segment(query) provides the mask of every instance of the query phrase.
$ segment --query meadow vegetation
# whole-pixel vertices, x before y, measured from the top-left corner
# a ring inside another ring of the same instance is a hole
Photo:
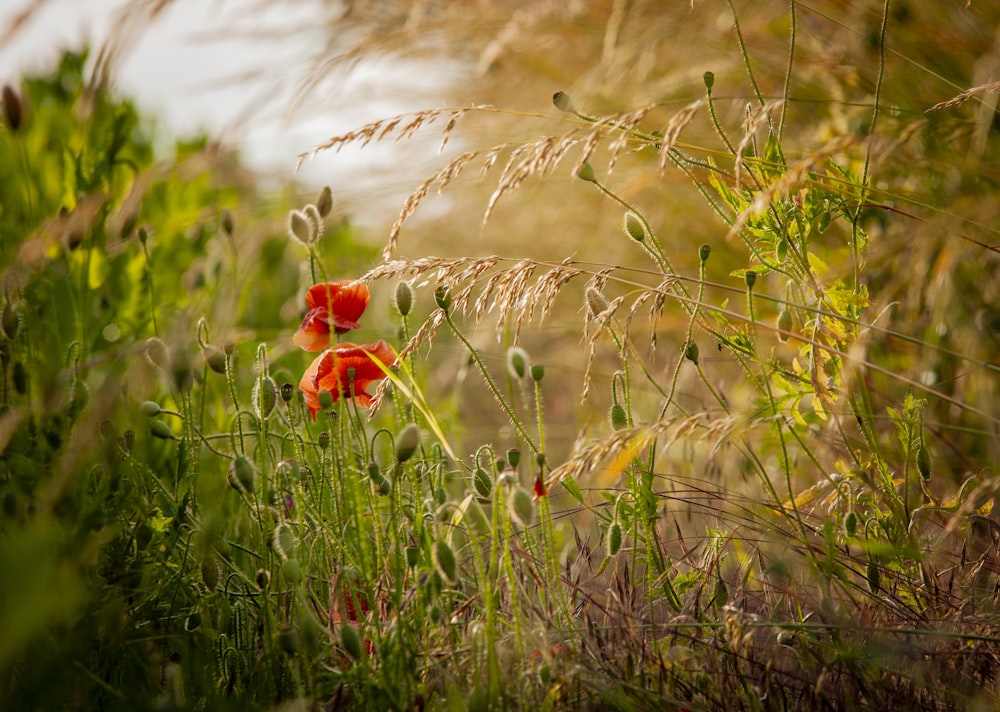
[[[382,119],[303,150],[303,157],[352,145],[432,139],[442,147],[437,167],[414,181],[385,237],[354,227],[348,190],[307,186],[265,196],[235,154],[206,137],[179,140],[169,155],[157,155],[148,123],[81,54],[67,53],[53,73],[6,84],[0,138],[0,369],[0,699],[12,709],[732,710],[993,709],[1000,701],[1000,524],[993,510],[1000,483],[1000,318],[996,12],[985,3],[737,2],[603,2],[348,3],[333,14],[335,41],[299,84],[303,93],[322,91],[325,73],[363,57],[387,55],[399,63],[443,55],[465,70],[455,105]]]

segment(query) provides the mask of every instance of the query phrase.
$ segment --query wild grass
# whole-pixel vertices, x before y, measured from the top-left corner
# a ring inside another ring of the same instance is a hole
[[[997,605],[997,324],[994,93],[981,7],[802,3],[661,8],[657,3],[537,3],[511,14],[504,3],[398,4],[338,16],[361,39],[337,53],[342,61],[440,31],[502,101],[456,105],[375,121],[303,153],[431,137],[442,149],[441,168],[414,183],[379,255],[339,215],[332,190],[288,204],[265,203],[207,140],[179,144],[171,166],[156,160],[133,107],[83,82],[83,58],[68,54],[57,73],[4,90],[3,175],[2,502],[0,680],[17,708],[638,709],[988,709],[996,704],[1000,633]],[[444,217],[422,219],[422,208],[436,190],[454,201]],[[525,79],[517,96],[498,88],[513,75]],[[928,43],[933,27],[965,41]],[[666,47],[663,23],[679,28]]]

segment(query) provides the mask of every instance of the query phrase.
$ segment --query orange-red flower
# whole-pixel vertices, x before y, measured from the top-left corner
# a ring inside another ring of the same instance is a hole
[[[342,334],[352,329],[360,328],[357,321],[365,311],[370,299],[369,290],[364,283],[352,280],[345,280],[338,282],[329,282],[313,285],[306,294],[306,303],[309,310],[293,338],[294,344],[307,351],[320,351],[330,346],[331,327],[335,334]]]
[[[372,356],[386,366],[395,364],[395,354],[392,349],[383,339],[375,343],[361,346],[345,343],[323,351],[308,367],[299,384],[307,406],[314,419],[321,409],[319,393],[329,391],[335,403],[340,397],[353,398],[361,407],[370,407],[373,397],[366,391],[369,385],[382,379],[385,375]]]

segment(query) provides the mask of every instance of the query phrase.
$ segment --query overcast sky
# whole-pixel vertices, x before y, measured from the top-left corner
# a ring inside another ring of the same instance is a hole
[[[326,92],[305,110],[289,115],[292,78],[302,76],[307,58],[326,42],[326,30],[318,23],[324,4],[319,0],[300,0],[296,3],[250,3],[246,0],[178,0],[146,31],[122,64],[116,78],[116,87],[158,118],[166,133],[179,136],[202,129],[238,148],[251,166],[279,176],[292,176],[299,154],[332,136],[374,120],[414,109],[440,106],[439,94],[446,72],[401,72],[397,63],[390,73],[387,63],[363,65],[337,85],[338,93]],[[115,25],[116,14],[128,0],[46,0],[41,11],[8,42],[0,43],[0,83],[15,80],[20,74],[50,71],[63,49],[100,44]],[[399,146],[322,155],[303,167],[300,177],[306,184],[362,187],[375,168],[398,160]],[[1,0],[0,5],[0,33],[5,31],[12,17],[36,0]],[[382,183],[368,188],[380,194],[393,190]],[[392,86],[406,86],[407,92],[396,91]],[[248,14],[247,7],[264,7]]]

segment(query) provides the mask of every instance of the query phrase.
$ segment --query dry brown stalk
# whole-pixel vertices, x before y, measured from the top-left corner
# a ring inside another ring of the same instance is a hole
[[[945,109],[952,108],[983,94],[1000,92],[1000,81],[990,83],[971,88],[943,102],[938,103],[925,110],[925,114]]]

